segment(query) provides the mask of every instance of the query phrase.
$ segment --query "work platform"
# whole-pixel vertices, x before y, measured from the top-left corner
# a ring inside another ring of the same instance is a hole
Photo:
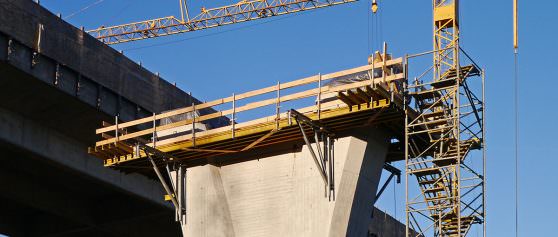
[[[294,110],[317,124],[323,129],[327,128],[337,138],[350,135],[351,131],[378,126],[382,126],[391,131],[394,138],[402,139],[404,135],[403,83],[405,79],[403,58],[389,59],[389,55],[383,55],[387,60],[380,60],[368,65],[323,75],[317,75],[216,100],[123,123],[116,118],[114,124],[97,129],[96,133],[102,136],[102,140],[96,142],[95,146],[88,149],[90,153],[104,160],[105,166],[129,172],[152,172],[150,163],[144,150],[138,148],[139,143],[162,152],[167,156],[152,156],[159,167],[167,162],[177,162],[186,167],[191,167],[211,163],[223,164],[236,162],[230,155],[285,144],[303,143],[304,138],[296,119],[294,119],[291,110],[287,110],[285,104],[310,104]],[[270,116],[239,123],[235,122],[239,113],[255,110],[261,110],[265,107],[275,106],[275,113]],[[201,129],[202,122],[229,115],[232,124],[224,127]],[[388,160],[403,160],[402,146],[394,145]],[[228,106],[225,110],[200,116],[196,111],[206,108],[214,108],[218,106]],[[305,125],[305,133],[310,134],[311,129]],[[266,94],[269,98],[259,99]],[[244,103],[255,98],[259,100]]]

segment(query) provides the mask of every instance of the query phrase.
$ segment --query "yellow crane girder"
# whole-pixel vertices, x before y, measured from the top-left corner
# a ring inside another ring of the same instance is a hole
[[[359,0],[243,0],[235,4],[209,9],[202,8],[200,13],[194,17],[185,19],[172,16],[132,23],[108,27],[101,27],[87,32],[104,43],[109,44],[115,44],[170,35],[206,29],[215,27],[282,15],[354,2]]]

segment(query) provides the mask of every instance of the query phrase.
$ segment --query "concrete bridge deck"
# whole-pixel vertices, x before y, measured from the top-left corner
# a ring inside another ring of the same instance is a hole
[[[87,154],[86,146],[95,140],[94,129],[104,121],[111,120],[117,114],[123,119],[134,119],[153,113],[188,105],[198,100],[132,61],[123,55],[72,26],[32,1],[20,1],[0,0],[0,164],[0,232],[12,236],[177,236],[181,232],[173,222],[173,212],[169,205],[162,200],[163,191],[159,184],[150,178],[137,174],[125,174],[104,168],[102,162]],[[38,32],[40,28],[42,33],[39,41]]]
[[[115,114],[124,122],[199,102],[181,90],[140,66],[113,49],[97,41],[79,29],[72,26],[30,0],[0,0],[0,163],[0,233],[16,236],[181,236],[181,231],[174,221],[174,213],[171,206],[162,200],[164,192],[157,181],[137,173],[126,174],[103,167],[103,162],[87,154],[87,147],[97,139],[94,130],[104,121],[113,121]],[[380,228],[381,224],[373,225],[374,233],[397,233],[397,223],[387,217],[386,226]],[[196,204],[197,211],[214,211],[220,206]],[[243,205],[240,201],[237,206],[230,206],[230,215],[245,215],[237,209]],[[198,180],[203,178],[203,169],[212,170],[217,168],[211,166],[201,166]],[[221,232],[228,235],[235,233],[240,236],[249,230],[236,227],[239,232]],[[218,119],[209,121],[211,127],[228,122]],[[227,178],[229,170],[221,174],[226,182],[235,180]],[[208,108],[199,112],[206,115],[215,112]],[[211,193],[192,192],[200,197]],[[203,226],[203,219],[198,219],[198,228]],[[376,182],[367,182],[370,187],[377,186]],[[209,190],[219,186],[203,186]],[[192,218],[200,214],[193,210]],[[372,206],[368,206],[366,212],[371,211]],[[367,194],[374,193],[368,189]]]

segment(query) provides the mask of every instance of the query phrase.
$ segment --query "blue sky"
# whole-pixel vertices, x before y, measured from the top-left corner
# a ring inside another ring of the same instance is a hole
[[[397,56],[431,50],[431,1],[392,0],[380,2],[380,13],[371,24],[370,0],[285,17],[275,18],[140,42],[119,45],[115,47],[154,72],[160,72],[162,76],[202,100],[210,100],[274,84],[278,81],[288,81],[320,73],[327,73],[366,64],[367,55],[383,41],[388,41],[390,52]],[[553,173],[558,164],[558,148],[553,138],[558,129],[554,121],[558,114],[552,104],[557,77],[552,70],[558,62],[552,55],[558,55],[558,48],[555,44],[557,22],[554,11],[558,8],[557,1],[538,1],[534,5],[521,2],[520,20],[520,236],[548,236],[555,221],[558,208],[553,203],[557,196],[556,185],[558,178]],[[492,1],[470,0],[461,2],[461,46],[487,70],[487,138],[488,168],[488,236],[512,236],[514,223],[514,161],[512,17],[512,0],[498,0]],[[71,23],[89,29],[98,27],[178,14],[178,0],[106,0],[67,20]],[[384,194],[378,205],[392,215],[397,208],[397,219],[404,220],[404,183],[395,187],[396,201],[394,206],[392,185]],[[41,3],[52,11],[67,16],[97,0],[42,0]],[[212,7],[232,1],[189,1],[191,15],[202,6]]]

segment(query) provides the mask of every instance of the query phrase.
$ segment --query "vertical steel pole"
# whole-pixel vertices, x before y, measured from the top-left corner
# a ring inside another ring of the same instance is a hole
[[[153,113],[153,124],[152,122],[153,130],[152,134],[153,144],[153,148],[156,148],[156,139],[157,141],[156,136],[156,113]]]
[[[180,199],[178,191],[177,193],[178,183],[178,172],[176,172],[175,176],[176,180],[174,181],[173,181],[171,173],[171,170],[168,163],[166,163],[165,168],[167,172],[167,174],[169,178],[170,185],[174,193],[173,193],[177,199],[178,206],[176,206],[175,211],[175,222],[179,222],[181,217],[180,216],[180,211],[179,213],[180,207]]]
[[[460,50],[459,35],[459,28],[457,22],[459,19],[459,13],[457,12],[454,20],[453,21],[453,36],[455,44],[454,55],[454,63],[457,77],[456,90],[456,94],[457,102],[456,101],[457,108],[457,122],[455,126],[457,127],[457,152],[458,156],[457,177],[457,209],[458,233],[460,234],[462,229],[461,216],[461,152],[461,126],[460,128],[461,109],[460,88],[461,80],[466,80],[463,78],[461,78],[461,71],[459,54]],[[455,4],[458,4],[458,0],[455,0]],[[467,154],[463,154],[464,156]]]
[[[280,95],[281,97],[280,90],[280,82],[277,82],[277,90],[276,109],[276,131],[280,130],[279,129],[280,113]]]
[[[181,17],[181,21],[184,22],[185,20],[184,13],[184,9],[183,0],[179,0],[180,7]]]
[[[382,67],[382,75],[383,83],[386,83],[386,70],[387,52],[387,44],[388,43],[384,42],[383,47],[383,55],[382,62],[383,60]]]
[[[335,201],[335,149],[334,145],[335,143],[335,139],[331,139],[330,142],[330,162],[332,162],[332,174],[331,178],[332,178],[331,184],[332,190],[332,196],[333,196],[332,200]]]
[[[170,196],[171,200],[175,207],[176,208],[178,208],[178,203],[176,199],[173,195],[173,193],[169,186],[167,184],[161,173],[158,168],[152,157],[149,153],[148,151],[145,151],[149,160],[152,165],[155,172],[161,183],[167,194],[168,195]]]
[[[182,224],[183,218],[183,180],[182,165],[179,165],[178,170],[175,169],[176,175],[175,174],[176,180],[176,185],[175,192],[177,192],[178,202],[179,206],[177,212],[178,212],[179,220]]]
[[[190,20],[187,4],[187,0],[180,0],[180,8],[181,12],[182,22],[185,22],[185,20],[189,22]]]
[[[188,193],[187,187],[188,189],[188,169],[184,168],[183,169],[182,173],[183,172],[182,176],[184,180],[182,183],[184,184],[182,188],[183,192],[184,192],[183,196],[184,200],[184,222],[183,220],[184,226],[188,221],[188,217],[187,213],[188,209],[188,201],[187,197]]]
[[[195,104],[193,101],[192,106],[192,111],[193,115],[192,122],[192,143],[194,148],[196,145],[196,137],[195,139],[196,130],[195,126],[196,122],[196,111]]]
[[[482,179],[483,185],[483,237],[486,237],[486,209],[487,211],[486,204],[486,136],[485,130],[486,124],[485,125],[486,108],[485,85],[485,71],[483,68],[482,73],[482,108],[482,148],[483,166],[482,164],[483,170],[483,181]]]
[[[513,18],[514,32],[514,50],[517,54],[518,46],[518,0],[513,0],[513,14],[514,20]]]
[[[118,132],[119,128],[118,119],[118,115],[116,115],[115,118],[115,143],[119,141],[119,130]]]
[[[235,132],[236,110],[236,97],[234,92],[232,95],[232,137],[234,140],[235,136]]]
[[[375,88],[374,78],[375,78],[374,74],[375,66],[375,61],[374,56],[375,58],[375,54],[376,53],[372,52],[372,61],[371,63],[372,67],[370,75],[371,84],[371,88]]]
[[[318,117],[318,121],[322,120],[321,119],[321,90],[322,86],[321,84],[322,80],[322,76],[320,72],[318,75],[318,89],[319,87],[318,98],[317,104],[318,112],[317,110]]]
[[[407,82],[407,77],[405,77],[404,84],[404,92],[403,101],[404,101],[403,105],[405,117],[404,122],[404,143],[405,149],[404,147],[405,164],[404,169],[405,167],[405,213],[406,213],[405,217],[406,221],[405,228],[405,237],[409,237],[409,223],[410,225],[409,218],[409,206],[408,208],[409,203],[408,196],[409,196],[408,189],[409,184],[408,173],[408,166],[407,168],[408,162],[409,153],[408,151],[409,147],[408,130],[408,118],[407,97],[407,93],[408,89]],[[405,63],[408,64],[408,59],[406,54],[405,59]],[[406,69],[406,73],[408,77],[408,73]]]

